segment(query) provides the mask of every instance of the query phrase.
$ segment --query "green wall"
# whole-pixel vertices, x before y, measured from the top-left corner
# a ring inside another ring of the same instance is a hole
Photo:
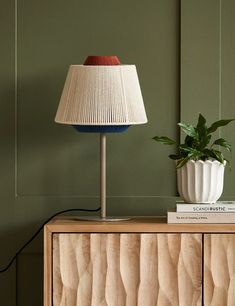
[[[167,157],[170,149],[156,144],[150,139],[157,134],[166,134],[173,138],[180,138],[176,123],[182,120],[194,120],[201,111],[211,120],[235,117],[234,95],[235,65],[235,2],[231,0],[118,0],[67,0],[0,0],[0,56],[0,179],[0,241],[1,245],[0,264],[2,268],[17,250],[49,216],[59,210],[78,207],[94,208],[98,206],[98,135],[77,134],[71,127],[55,124],[54,118],[69,64],[81,64],[88,55],[118,55],[123,63],[136,64],[149,120],[147,125],[133,127],[123,134],[108,136],[107,162],[108,166],[108,213],[115,215],[150,215],[165,214],[166,210],[173,207],[177,195],[174,165]],[[17,259],[16,264],[6,273],[0,275],[0,301],[3,306],[42,306],[42,238],[41,234]],[[235,172],[226,173],[224,199],[235,199],[233,188]],[[234,129],[232,125],[225,129],[221,135],[230,139],[235,149]]]

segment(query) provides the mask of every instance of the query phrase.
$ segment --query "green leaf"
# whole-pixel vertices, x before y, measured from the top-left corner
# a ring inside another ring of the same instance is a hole
[[[211,151],[213,152],[214,156],[215,159],[219,161],[219,162],[223,164],[224,162],[224,158],[222,152],[221,152],[217,150],[212,149]]]
[[[163,144],[168,145],[173,145],[177,143],[173,140],[165,136],[160,136],[162,137],[156,136],[152,138],[154,139],[154,140]]]
[[[216,131],[217,129],[218,128],[226,125],[230,123],[230,122],[235,120],[235,119],[230,119],[226,120],[220,120],[213,123],[208,129],[208,133],[212,133]]]
[[[210,149],[207,149],[207,148],[202,151],[205,157],[206,155],[207,158],[211,157],[215,158],[213,157],[215,156],[212,150]]]
[[[225,148],[230,152],[231,152],[231,146],[225,139],[221,138],[220,138],[216,140],[215,140],[212,145],[213,147],[213,145],[217,145],[221,146]]]
[[[179,146],[179,149],[186,152],[191,152],[195,149],[185,144],[183,144]]]
[[[229,167],[230,172],[232,169],[230,161],[228,159],[224,158],[224,161],[225,159]]]
[[[188,146],[184,144],[179,146],[180,151],[182,151],[187,152],[196,156],[201,153],[201,152],[196,149],[197,148],[188,147]]]
[[[203,150],[209,143],[211,139],[212,135],[209,135],[208,134],[204,135],[204,136],[200,138],[197,148],[199,149],[197,150]]]
[[[188,135],[185,137],[185,145],[192,147],[194,142],[194,138]]]
[[[189,155],[184,158],[178,161],[176,168],[177,169],[181,168],[182,167],[191,159],[191,155]]]
[[[207,131],[206,120],[200,113],[199,116],[197,126],[196,128],[199,135],[199,139],[201,135],[202,136],[203,136],[207,134]]]
[[[215,154],[212,149],[204,149],[203,152],[203,154],[201,158],[203,161],[210,159],[216,159],[217,161],[217,158]]]
[[[210,141],[211,137],[211,135],[208,135],[208,133],[206,124],[206,120],[200,113],[199,115],[198,122],[196,128],[196,130],[198,134],[198,140],[195,146],[198,150],[202,150],[207,146]]]
[[[179,154],[172,154],[168,156],[170,157],[169,158],[173,159],[174,160],[178,160],[182,158],[183,157]]]
[[[191,124],[182,123],[178,123],[178,124],[185,133],[189,136],[194,137],[192,138],[197,139],[198,137],[197,131],[195,129]]]

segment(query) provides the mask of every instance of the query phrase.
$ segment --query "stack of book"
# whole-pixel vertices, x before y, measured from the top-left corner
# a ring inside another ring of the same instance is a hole
[[[214,204],[189,204],[181,202],[176,202],[176,211],[167,211],[167,222],[170,223],[228,223],[235,223],[235,201],[219,201]]]

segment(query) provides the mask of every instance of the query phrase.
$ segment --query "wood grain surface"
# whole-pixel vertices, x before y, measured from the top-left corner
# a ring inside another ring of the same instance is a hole
[[[83,232],[92,233],[97,232],[101,232],[105,233],[110,232],[122,233],[126,232],[153,233],[195,233],[230,233],[235,232],[235,224],[167,224],[167,220],[166,217],[161,217],[157,216],[151,217],[130,217],[130,219],[125,221],[115,222],[103,222],[91,220],[90,221],[80,220],[79,217],[73,216],[65,216],[61,217],[57,217],[52,219],[46,226],[48,230],[54,233],[68,233],[75,232],[79,233]]]
[[[206,234],[204,237],[204,306],[235,306],[235,234]]]
[[[51,296],[52,288],[52,274],[51,276],[52,268],[52,248],[53,242],[52,237],[52,233],[48,228],[47,226],[44,226],[44,297],[43,295],[44,301],[44,306],[52,306],[52,300]]]
[[[72,234],[53,234],[53,306],[198,306],[202,304],[201,297],[202,275],[201,271],[202,261],[202,241],[201,234],[142,234],[136,233],[116,234]]]

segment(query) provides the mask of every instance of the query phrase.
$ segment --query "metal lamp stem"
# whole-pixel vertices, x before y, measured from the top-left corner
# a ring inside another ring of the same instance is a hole
[[[102,219],[106,219],[106,134],[104,133],[100,133],[100,199],[101,213],[101,217]]]
[[[114,222],[119,221],[124,221],[129,220],[129,218],[111,217],[107,218],[106,211],[106,134],[104,133],[100,133],[100,206],[101,208],[100,217],[77,217],[73,218],[76,220],[91,221],[89,220],[98,221],[107,221],[105,222],[112,221]]]

